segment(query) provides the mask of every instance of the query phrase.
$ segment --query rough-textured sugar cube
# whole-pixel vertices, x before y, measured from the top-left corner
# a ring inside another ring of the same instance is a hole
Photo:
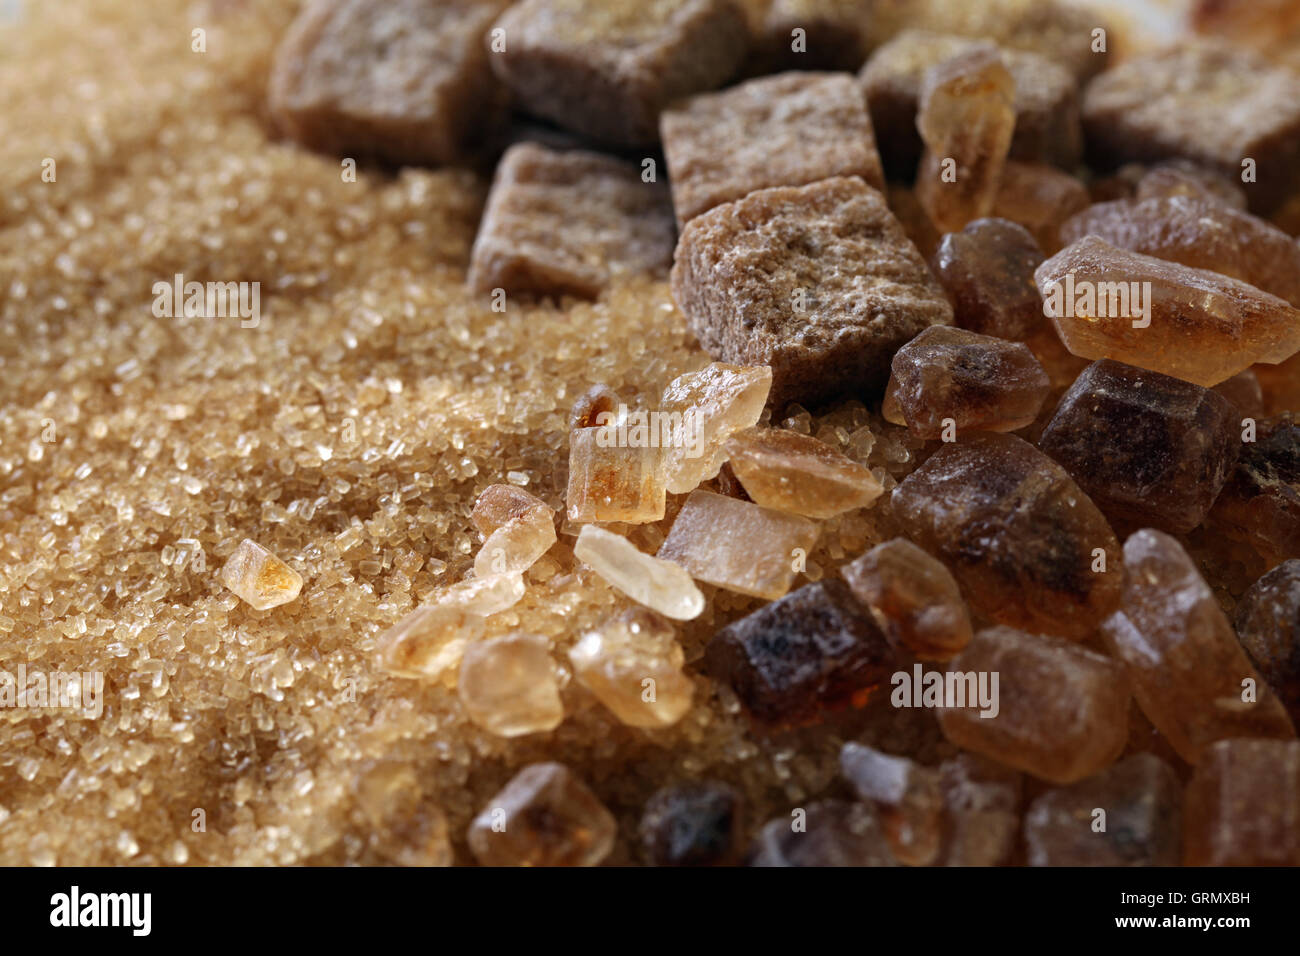
[[[529,112],[595,138],[625,147],[656,143],[660,111],[675,99],[722,85],[737,70],[749,42],[745,15],[731,0],[521,0],[503,14],[494,27],[504,31],[505,50],[491,56],[492,67],[511,89],[517,101]]]
[[[704,349],[722,362],[773,367],[771,403],[778,408],[791,401],[813,402],[847,392],[867,392],[884,386],[892,353],[926,326],[951,322],[951,307],[937,282],[878,192],[856,177],[840,177],[805,186],[763,190],[700,215],[687,224],[679,242],[672,274],[672,294]]]
[[[1199,163],[1244,184],[1251,209],[1270,211],[1300,187],[1300,76],[1247,51],[1215,43],[1185,43],[1126,61],[1096,79],[1085,91],[1083,117],[1088,152],[1095,163],[1116,165],[1128,161],[1149,162],[1178,156]],[[1243,159],[1253,160],[1255,182],[1243,182]]]
[[[1120,665],[1106,657],[1064,640],[999,626],[978,632],[969,646],[949,664],[946,680],[952,680],[955,696],[938,711],[942,732],[955,744],[1054,783],[1071,783],[1102,770],[1119,756],[1127,741],[1130,690]],[[979,680],[985,680],[989,707],[976,691]]]
[[[818,525],[806,518],[773,510],[701,489],[691,493],[676,517],[671,530],[658,552],[658,558],[680,565],[695,579],[734,591],[768,599],[779,598],[789,590],[800,562],[810,553],[818,535]]]
[[[1028,443],[1010,434],[977,433],[943,446],[894,490],[890,503],[906,535],[925,550],[941,559],[956,577],[973,608],[995,623],[1080,640],[1093,636],[1099,623],[1114,610],[1120,598],[1119,544],[1104,516],[1064,469]]]
[[[863,704],[894,669],[896,657],[870,614],[858,603],[843,581],[829,579],[805,586],[715,633],[707,647],[704,660],[710,674],[730,685],[750,715],[762,725],[775,727],[804,725],[819,722],[832,709]]]
[[[1210,169],[1188,160],[1175,158],[1158,163],[1142,174],[1131,197],[1115,197],[1141,200],[1181,196],[1220,203],[1236,209],[1245,209],[1247,205],[1245,192],[1239,178],[1231,178],[1218,171]]]
[[[593,298],[615,277],[662,270],[670,263],[675,234],[668,190],[663,182],[644,182],[638,166],[605,156],[580,150],[558,151],[528,142],[511,147],[500,161],[472,252],[468,281],[476,290]]]
[[[947,234],[942,239],[933,258],[935,274],[953,302],[955,325],[978,333],[1010,340],[1023,341],[1045,324],[1041,298],[1034,280],[1034,271],[1044,258],[1035,238],[1022,226],[1006,219],[986,218],[972,221],[960,231]]]
[[[755,79],[718,93],[700,94],[665,112],[661,120],[662,138],[678,225],[720,204],[743,198],[755,190],[781,186],[801,186],[837,176],[858,176],[879,190],[884,188],[884,178],[862,90],[850,74],[793,72]]]
[[[415,164],[448,163],[464,157],[467,140],[505,107],[504,92],[492,74],[484,41],[489,26],[509,0],[313,0],[292,24],[276,53],[269,84],[269,112],[291,137],[313,149]]]
[[[1177,533],[1187,533],[1202,523],[1232,471],[1240,450],[1240,413],[1223,396],[1194,384],[1104,359],[1089,366],[1065,394],[1039,440],[1039,447],[1067,470],[1114,524],[1129,527],[1153,526]]]

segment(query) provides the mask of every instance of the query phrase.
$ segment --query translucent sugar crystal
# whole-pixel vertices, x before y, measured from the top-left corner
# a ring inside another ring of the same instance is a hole
[[[1018,839],[1020,826],[1019,809],[1023,776],[1017,771],[977,754],[963,752],[939,766],[945,811],[943,842],[935,865],[955,867],[1002,865],[1007,862]]]
[[[665,512],[665,488],[663,482],[663,457],[659,447],[648,444],[632,444],[627,434],[621,431],[616,423],[603,426],[576,429],[570,433],[569,476],[566,497],[568,518],[575,522],[611,522],[644,523],[663,519]]]
[[[945,428],[953,427],[955,436],[971,430],[1004,432],[1017,430],[1033,423],[1050,389],[1050,378],[1029,348],[1022,343],[1008,341],[959,328],[934,326],[923,331],[893,356],[883,415],[896,424],[906,424],[915,435],[928,439],[944,437]]]
[[[789,430],[754,427],[739,433],[727,440],[724,449],[732,470],[752,501],[765,507],[813,518],[829,518],[847,511],[871,505],[883,491],[883,487],[867,467],[853,460],[821,441]]]
[[[808,804],[799,820],[791,814],[776,817],[763,826],[749,851],[749,865],[764,867],[833,867],[896,866],[880,821],[870,805],[839,800],[824,800]]]
[[[514,633],[471,644],[465,648],[459,673],[458,693],[467,715],[476,724],[494,734],[505,737],[513,737],[552,730],[562,722],[564,715],[553,661],[545,638],[527,633]]]
[[[1087,208],[1091,200],[1087,189],[1080,180],[1047,163],[1026,163],[1008,161],[1003,169],[994,206],[994,215],[1021,225],[1032,235],[1042,252],[1049,255],[1058,251],[1062,244],[1060,233],[1062,225],[1072,216]]]
[[[561,763],[537,763],[525,767],[503,789],[490,799],[470,826],[467,837],[469,847],[480,864],[486,866],[596,866],[611,852],[617,832],[616,820],[589,788]]]
[[[905,757],[891,756],[861,744],[850,742],[844,745],[840,754],[841,772],[861,798],[875,804],[894,856],[903,864],[918,866],[930,865],[940,849],[944,806],[939,773]]]
[[[1247,204],[1242,185],[1233,178],[1226,177],[1222,173],[1187,160],[1173,159],[1157,164],[1146,171],[1136,185],[1135,199],[1140,200],[1181,196],[1220,203],[1235,209],[1245,209]]]
[[[624,537],[592,525],[586,525],[581,530],[574,548],[575,556],[589,566],[604,580],[634,600],[668,617],[679,620],[691,620],[704,610],[704,597],[691,579],[691,575],[674,563],[643,553]]]
[[[1207,747],[1186,792],[1184,865],[1194,866],[1300,866],[1300,741],[1234,739],[1220,741]]]
[[[1248,659],[1219,603],[1179,541],[1163,532],[1148,529],[1132,534],[1124,544],[1124,584],[1122,609],[1106,621],[1102,634],[1111,654],[1125,665],[1134,685],[1135,696],[1144,713],[1184,760],[1195,765],[1212,742],[1234,737],[1295,738],[1295,731],[1281,703]]]
[[[601,382],[592,386],[575,401],[570,410],[569,421],[570,430],[593,427],[617,419],[622,401],[617,392]]]
[[[1210,387],[1259,362],[1278,364],[1300,349],[1300,311],[1282,299],[1228,276],[1120,249],[1095,236],[1085,236],[1041,264],[1034,275],[1061,340],[1072,353],[1090,359],[1108,358]]]
[[[1011,435],[976,433],[944,446],[895,488],[890,502],[906,536],[944,562],[960,584],[973,609],[997,623],[1080,640],[1093,636],[1100,621],[1115,609],[1120,597],[1119,543],[1103,515],[1062,467],[1023,440]]]
[[[1255,441],[1243,443],[1237,465],[1214,504],[1209,521],[1215,531],[1248,544],[1271,566],[1288,559],[1300,557],[1300,429],[1291,413],[1257,421]]]
[[[512,607],[523,597],[526,587],[521,573],[502,573],[484,577],[467,579],[448,588],[438,597],[436,603],[443,606],[458,608],[472,614],[487,616]]]
[[[1039,448],[1064,467],[1116,525],[1153,526],[1176,533],[1187,533],[1201,524],[1234,468],[1241,447],[1241,413],[1220,395],[1192,383],[1109,360],[1097,361],[1086,368],[1065,394],[1039,440]]]
[[[387,760],[369,761],[351,782],[354,799],[354,821],[365,834],[366,849],[375,859],[366,861],[403,866],[450,866],[455,862],[445,814],[427,798],[416,770],[408,764]]]
[[[917,126],[925,145],[916,185],[917,197],[941,233],[958,231],[972,220],[992,215],[999,180],[1011,143],[1016,121],[1014,80],[995,46],[982,44],[929,68],[922,83]]]
[[[476,501],[474,518],[476,526],[482,522],[483,528],[495,523],[495,528],[489,532],[475,560],[475,574],[481,578],[496,574],[521,573],[531,567],[557,540],[553,511],[539,499],[520,489],[509,485],[491,485],[480,498],[493,492],[493,499],[481,511]],[[493,489],[510,489],[495,493]],[[498,517],[504,517],[504,521],[497,522]]]
[[[942,238],[934,258],[935,273],[953,302],[955,325],[975,332],[1010,340],[1023,340],[1045,325],[1041,299],[1034,281],[1034,271],[1044,258],[1035,239],[1021,226],[1005,219],[985,218],[972,221],[960,231],[947,234]]]
[[[483,489],[476,500],[471,513],[471,520],[479,532],[486,538],[512,520],[524,516],[537,509],[547,507],[541,499],[527,491],[512,484],[499,483],[490,485]]]
[[[962,697],[947,699],[939,712],[939,723],[946,737],[955,744],[1056,784],[1072,783],[1105,768],[1119,756],[1127,742],[1130,690],[1122,668],[1117,662],[1067,641],[997,626],[977,633],[969,646],[949,664],[947,679],[956,678],[951,692]]]
[[[1288,301],[1293,306],[1300,305],[1300,247],[1291,236],[1262,219],[1218,201],[1182,196],[1173,196],[1134,200],[1124,199],[1094,205],[1072,217],[1061,228],[1061,239],[1067,244],[1092,234],[1117,247],[1232,277]]]
[[[647,802],[640,822],[639,831],[647,862],[654,866],[708,866],[725,865],[734,861],[739,852],[742,826],[740,796],[731,786],[713,781],[690,781],[666,787],[656,792]]]
[[[698,489],[688,497],[658,553],[660,557],[681,566],[695,579],[734,591],[771,600],[783,596],[793,583],[798,563],[810,553],[818,535],[818,526],[810,520]]]
[[[892,646],[922,659],[947,660],[962,650],[971,640],[972,628],[968,609],[955,579],[941,562],[904,538],[896,538],[874,547],[843,568],[842,575],[855,595],[871,612]]]
[[[267,549],[250,539],[244,538],[221,569],[220,578],[223,585],[256,610],[266,610],[291,602],[299,596],[304,581],[300,575]]]
[[[436,680],[454,671],[459,666],[465,645],[483,635],[484,623],[482,616],[452,605],[430,604],[417,607],[378,637],[377,660],[382,669],[396,676]]]
[[[710,675],[729,684],[750,716],[765,727],[785,727],[815,724],[837,709],[864,705],[894,670],[896,657],[869,613],[861,606],[841,580],[830,578],[805,586],[718,631],[707,644],[704,661]]]
[[[1282,563],[1261,577],[1242,597],[1235,610],[1235,622],[1238,639],[1269,685],[1277,692],[1293,719],[1300,719],[1300,560],[1292,559]]]
[[[693,491],[701,482],[716,476],[726,457],[722,445],[732,434],[757,424],[768,398],[772,381],[772,369],[767,366],[738,366],[715,362],[698,372],[688,373],[673,380],[664,391],[661,402],[660,416],[668,416],[678,437],[664,448],[664,481],[667,491],[677,494]]]
[[[1030,866],[1178,866],[1181,861],[1182,785],[1169,765],[1147,752],[1131,756],[1096,775],[1069,786],[1049,791],[1034,800],[1026,812],[1024,828]]]
[[[625,724],[636,727],[663,727],[677,722],[691,707],[693,685],[683,670],[684,654],[671,625],[661,617],[642,608],[634,608],[606,620],[579,640],[568,652],[576,678]]]

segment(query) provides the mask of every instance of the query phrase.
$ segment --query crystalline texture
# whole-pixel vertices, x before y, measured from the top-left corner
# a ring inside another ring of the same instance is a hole
[[[841,771],[861,799],[874,802],[894,856],[902,863],[915,866],[930,865],[939,851],[942,830],[943,797],[939,772],[924,767],[905,757],[890,756],[872,748],[851,742],[845,744],[840,753]]]
[[[1014,431],[1033,423],[1051,387],[1047,374],[1027,346],[958,328],[933,327],[922,332],[894,355],[883,415],[897,424],[905,423],[915,435],[929,440],[942,437],[950,421],[959,435],[967,431]]]
[[[1135,698],[1148,718],[1184,760],[1195,765],[1211,742],[1233,737],[1295,738],[1295,731],[1279,700],[1252,666],[1211,591],[1178,541],[1162,532],[1147,529],[1131,535],[1124,545],[1124,596],[1122,609],[1107,621],[1101,633],[1112,655],[1124,664],[1133,682]],[[1253,687],[1253,700],[1248,699],[1248,687]]]
[[[562,722],[564,714],[554,668],[546,639],[536,635],[517,633],[467,645],[462,658],[458,683],[459,696],[467,714],[474,723],[499,736],[512,737],[552,730]]]
[[[1174,533],[1186,533],[1201,524],[1233,469],[1240,449],[1240,413],[1224,397],[1192,383],[1103,359],[1089,366],[1066,393],[1038,442],[1041,449],[1063,466],[1113,522],[1134,525],[1149,524]]]
[[[1021,226],[1005,219],[987,218],[976,220],[942,238],[934,258],[935,273],[953,303],[955,324],[971,331],[1004,339],[1022,341],[1045,324],[1042,301],[1034,280],[1034,271],[1044,258],[1035,239]]]
[[[465,646],[482,635],[484,628],[483,617],[454,606],[432,604],[417,607],[380,635],[377,641],[377,660],[382,669],[397,676],[435,680],[455,670],[459,665]]]
[[[693,781],[662,788],[647,801],[639,829],[648,862],[655,866],[713,866],[731,864],[738,855],[741,836],[741,804],[739,794],[731,786],[711,781]]]
[[[869,608],[892,646],[922,659],[947,660],[964,648],[973,636],[970,617],[956,581],[942,563],[906,539],[897,538],[876,546],[842,569],[843,577],[859,601]]]
[[[588,524],[582,528],[574,548],[575,556],[586,564],[611,585],[638,602],[668,617],[680,620],[692,620],[704,610],[704,598],[688,573],[675,563],[642,553],[624,537]]]
[[[925,145],[916,182],[917,196],[922,206],[942,233],[957,231],[973,220],[991,215],[1001,173],[1009,149],[1016,120],[1014,104],[1015,82],[994,46],[984,44],[944,61],[927,71],[922,86],[916,124]],[[955,162],[955,181],[946,174]]]
[[[818,526],[810,520],[698,489],[688,497],[658,553],[658,558],[678,564],[695,579],[741,593],[771,599],[784,595],[792,585],[799,551],[806,559],[817,539]]]
[[[575,522],[609,522],[646,523],[664,518],[666,504],[661,448],[650,445],[620,444],[616,425],[580,428],[570,432],[569,474],[566,498],[568,519]]]
[[[468,843],[479,863],[485,866],[596,866],[612,851],[617,832],[616,820],[589,788],[561,763],[539,763],[526,766],[497,794],[490,800],[468,829]]]
[[[641,608],[635,608],[608,619],[582,637],[568,652],[575,676],[586,687],[626,725],[638,727],[663,727],[677,722],[690,709],[693,690],[692,682],[683,672],[684,654],[671,626],[661,618]]]
[[[940,726],[949,741],[1050,782],[1073,783],[1111,764],[1126,746],[1130,690],[1120,664],[1064,640],[1021,632],[1004,626],[978,632],[965,651],[949,663],[949,674],[969,675],[964,684],[969,689],[977,675],[985,675],[991,692],[993,675],[998,675],[995,715],[967,690],[964,706],[944,706],[939,713]]]
[[[676,494],[690,493],[703,481],[716,476],[726,456],[722,448],[729,436],[758,423],[771,390],[772,370],[766,366],[737,366],[714,362],[701,371],[679,376],[667,386],[661,400],[660,415],[681,416],[682,430],[675,441],[663,450],[664,483],[667,491]],[[677,418],[669,418],[675,430]]]
[[[1279,363],[1300,349],[1300,311],[1282,300],[1236,279],[1116,248],[1096,236],[1088,236],[1070,245],[1038,267],[1034,276],[1062,341],[1073,354],[1092,359],[1109,358],[1211,387],[1257,362]],[[1131,294],[1139,283],[1151,283],[1146,315],[1140,315]]]
[[[760,724],[771,726],[791,726],[815,723],[833,708],[864,703],[892,669],[895,657],[871,616],[859,605],[843,582],[832,579],[805,586],[717,632],[707,645],[705,662],[710,674],[729,683],[747,710]]]
[[[1235,739],[1220,741],[1208,747],[1187,788],[1185,814],[1185,866],[1300,866],[1300,742],[1288,741]]]
[[[869,469],[814,438],[785,429],[751,428],[728,439],[724,449],[734,474],[752,501],[765,507],[818,519],[829,518],[850,510],[870,506],[884,490]]]
[[[1284,562],[1261,577],[1242,597],[1235,610],[1235,622],[1237,635],[1242,645],[1271,688],[1275,690],[1294,720],[1300,716],[1300,560],[1292,559]]]
[[[891,505],[907,536],[950,568],[975,609],[997,623],[1080,640],[1092,635],[1100,621],[1116,607],[1120,594],[1119,574],[1102,572],[1097,549],[1104,553],[1105,567],[1113,570],[1119,564],[1119,544],[1098,508],[1059,465],[1019,438],[1009,435],[975,434],[941,448],[894,490]]]
[[[304,581],[300,575],[267,549],[250,539],[244,538],[221,569],[220,578],[223,585],[256,610],[267,610],[294,601],[299,595]]]
[[[891,854],[880,821],[869,805],[836,800],[824,800],[807,805],[803,829],[797,830],[792,827],[792,816],[776,817],[763,827],[750,850],[749,865],[764,867],[868,867],[897,865]]]
[[[1216,501],[1209,521],[1216,530],[1250,545],[1271,566],[1290,558],[1300,557],[1300,430],[1290,413],[1258,422],[1254,442],[1243,443],[1237,466]]]

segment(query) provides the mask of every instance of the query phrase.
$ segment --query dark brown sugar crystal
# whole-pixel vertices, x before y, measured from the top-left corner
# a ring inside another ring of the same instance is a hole
[[[721,92],[696,95],[664,113],[661,120],[662,139],[679,226],[719,204],[743,198],[755,190],[781,186],[800,186],[839,176],[859,176],[876,189],[884,189],[884,177],[863,92],[850,73],[791,72],[752,80]]]
[[[558,151],[527,142],[510,148],[500,161],[472,253],[469,280],[475,290],[593,298],[614,277],[664,269],[670,261],[675,237],[668,189],[663,183],[643,182],[638,166],[595,153],[576,150]]]
[[[1300,558],[1300,428],[1290,413],[1257,422],[1255,441],[1243,444],[1237,465],[1216,502],[1210,518],[1215,528],[1250,545],[1271,567],[1289,558]]]
[[[1185,158],[1215,170],[1234,181],[1243,182],[1243,159],[1254,161],[1256,181],[1244,184],[1251,209],[1269,212],[1300,186],[1300,75],[1274,66],[1256,54],[1217,43],[1189,43],[1128,60],[1095,79],[1086,90],[1083,103],[1083,119],[1089,156],[1100,164],[1118,165],[1128,161],[1149,162],[1171,158]]]
[[[1300,866],[1300,741],[1235,739],[1221,741],[1209,747],[1204,760],[1197,768],[1186,792],[1184,865],[1194,866]]]
[[[274,118],[291,137],[314,150],[380,158],[401,163],[448,163],[464,157],[466,141],[489,125],[505,104],[504,91],[492,74],[484,41],[488,28],[509,0],[324,0],[312,0],[289,29],[277,50],[269,84],[269,109]]]
[[[1242,597],[1235,610],[1235,625],[1238,639],[1263,677],[1278,695],[1294,720],[1300,718],[1300,559],[1289,559],[1263,575]]]
[[[1089,637],[1120,600],[1119,543],[1103,515],[1063,468],[1028,443],[1012,435],[979,433],[945,445],[900,484],[892,494],[892,507],[907,536],[944,562],[962,586],[975,611],[998,623],[1079,640]]]
[[[527,111],[579,132],[616,145],[637,146],[657,143],[659,114],[668,104],[682,96],[718,87],[734,74],[748,45],[748,30],[742,10],[729,0],[523,0],[506,11],[494,26],[503,31],[505,50],[491,55],[492,67]]]
[[[885,165],[891,175],[910,180],[921,154],[922,140],[915,126],[922,82],[927,69],[977,46],[981,41],[965,36],[908,28],[877,48],[858,75],[865,90]],[[1003,48],[1000,53],[1015,82],[1015,128],[1009,154],[1017,159],[1071,166],[1078,161],[1082,146],[1077,80],[1069,69],[1039,53]]]
[[[896,659],[879,627],[840,579],[829,579],[803,587],[719,631],[708,643],[705,658],[709,673],[730,685],[750,714],[762,724],[787,727],[818,722],[832,708],[862,703],[887,677]]]
[[[1218,393],[1178,379],[1104,359],[1088,366],[1064,396],[1038,442],[1040,449],[1064,467],[1112,522],[1130,527],[1146,525],[1184,534],[1201,524],[1233,469],[1242,446],[1240,412]]]
[[[1097,236],[1117,247],[1234,277],[1300,307],[1300,245],[1293,238],[1262,219],[1215,200],[1176,195],[1138,200],[1122,200],[1097,204],[1067,220],[1060,229],[1061,242],[1067,245],[1087,235]]]
[[[1028,862],[1032,866],[1178,866],[1182,856],[1182,786],[1172,767],[1149,753],[1140,753],[1127,758],[1104,771],[1067,787],[1049,791],[1029,804],[1024,825]]]
[[[933,258],[935,273],[953,303],[955,324],[964,329],[1005,339],[1022,341],[1045,324],[1042,303],[1033,275],[1044,256],[1035,240],[1024,227],[1005,219],[986,218],[973,221],[961,230],[943,237]]]
[[[1033,422],[1051,386],[1048,375],[1026,345],[958,328],[931,326],[895,353],[883,413],[887,420],[906,424],[913,433],[928,440],[944,437],[947,430],[953,430],[947,439],[968,431],[1013,432]]]
[[[864,393],[884,387],[893,352],[927,326],[950,323],[953,312],[942,290],[878,192],[856,177],[831,179],[805,186],[762,190],[704,213],[687,224],[679,240],[672,275],[673,296],[702,345],[716,359],[730,363],[773,366],[771,403],[778,408],[788,401],[811,403],[843,393]]]
[[[653,866],[712,866],[733,863],[739,855],[742,825],[740,796],[731,786],[713,781],[692,781],[666,787],[656,792],[646,803],[639,830],[647,861]]]

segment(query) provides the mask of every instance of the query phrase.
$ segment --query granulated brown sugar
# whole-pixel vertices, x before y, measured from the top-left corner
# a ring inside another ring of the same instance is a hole
[[[382,862],[384,837],[363,812],[374,760],[406,765],[425,802],[445,811],[458,862],[473,862],[464,841],[470,819],[528,762],[564,761],[621,820],[612,863],[639,858],[636,823],[646,799],[667,780],[705,776],[731,782],[745,797],[746,832],[831,783],[841,732],[764,745],[752,738],[733,700],[696,675],[695,707],[679,725],[653,732],[628,729],[565,674],[565,722],[551,735],[502,740],[469,724],[452,689],[387,676],[371,662],[376,636],[416,605],[467,574],[479,541],[469,515],[480,490],[496,482],[516,483],[563,511],[569,406],[596,381],[611,384],[629,404],[653,403],[671,378],[706,365],[662,281],[629,280],[589,304],[536,305],[512,300],[503,315],[462,286],[488,180],[460,169],[360,169],[345,183],[341,161],[277,140],[264,114],[270,54],[294,12],[293,2],[233,0],[196,5],[74,0],[28,6],[22,31],[0,29],[0,397],[0,670],[103,672],[101,717],[0,709],[0,864]],[[571,558],[576,526],[530,572],[523,602],[489,622],[489,636],[523,628],[551,639],[555,661],[592,625],[629,601]],[[918,443],[855,404],[817,420],[791,409],[797,425],[879,469],[906,472]],[[259,542],[305,578],[299,600],[256,613],[219,584],[217,571],[245,536]],[[184,282],[260,282],[260,321],[154,316],[155,285],[181,274]],[[869,546],[874,512],[827,521],[807,568],[810,577]],[[717,626],[760,602],[708,588],[709,610],[677,632],[691,662]],[[872,718],[922,742],[939,741],[929,715],[894,710]],[[670,527],[670,518],[633,535],[652,554]],[[192,30],[206,29],[206,53],[192,52]],[[47,156],[57,181],[41,181]],[[859,442],[868,422],[879,440]]]

